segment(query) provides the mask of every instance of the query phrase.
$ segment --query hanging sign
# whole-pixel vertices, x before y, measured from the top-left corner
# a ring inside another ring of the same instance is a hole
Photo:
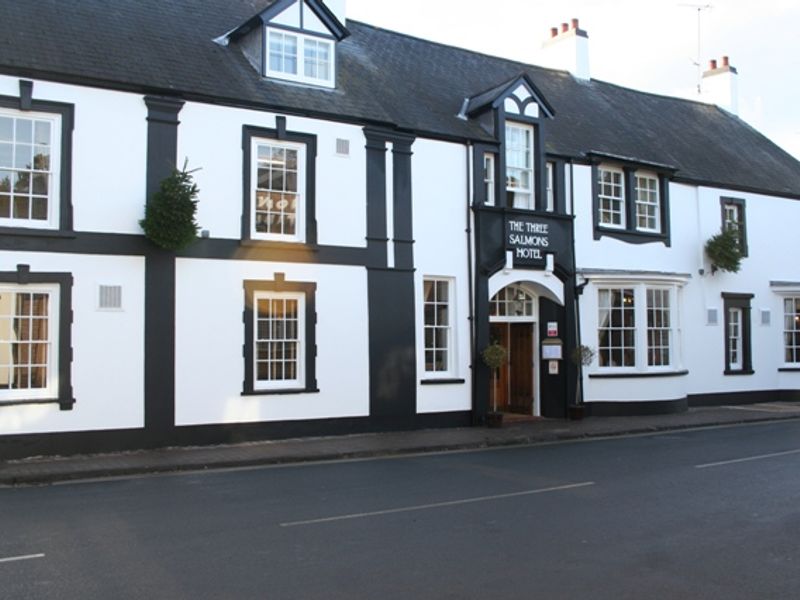
[[[550,224],[540,219],[521,215],[506,218],[506,249],[513,251],[514,265],[544,267],[546,263],[546,257],[550,245],[551,237]]]

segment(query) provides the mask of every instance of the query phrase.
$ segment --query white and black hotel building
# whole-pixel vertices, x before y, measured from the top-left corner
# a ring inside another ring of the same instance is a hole
[[[710,104],[648,94],[590,79],[586,33],[573,21],[546,42],[553,69],[529,65],[436,44],[345,19],[345,0],[132,0],[106,1],[2,0],[5,42],[0,50],[0,457],[483,423],[490,401],[490,374],[479,353],[494,338],[511,350],[497,397],[501,409],[561,418],[576,395],[577,372],[568,355],[580,342],[597,349],[597,358],[582,373],[582,393],[589,415],[682,411],[691,405],[800,398],[800,272],[796,229],[800,220],[800,164],[735,115],[735,70],[725,61],[706,72],[706,90],[721,95]],[[198,219],[204,235],[184,252],[162,252],[145,239],[139,225],[145,203],[165,176],[186,160],[200,189]],[[712,272],[702,247],[721,227],[739,227],[747,252],[740,273]]]

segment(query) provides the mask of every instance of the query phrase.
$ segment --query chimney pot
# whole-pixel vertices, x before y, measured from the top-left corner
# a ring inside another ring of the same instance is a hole
[[[569,24],[567,23],[562,23],[561,26],[561,31],[565,33],[569,31]]]
[[[717,69],[717,60],[715,59],[711,59],[709,62],[709,68],[710,70],[714,70]]]
[[[729,67],[729,57],[727,56],[722,56],[722,66],[725,67]]]
[[[551,37],[557,37],[558,33],[558,28],[556,27],[552,27],[550,30]]]
[[[571,25],[572,29],[576,29],[576,31],[579,27],[579,19],[575,18],[574,18],[572,19],[571,20]]]

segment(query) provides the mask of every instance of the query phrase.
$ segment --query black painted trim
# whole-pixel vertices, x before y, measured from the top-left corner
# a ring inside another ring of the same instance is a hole
[[[466,384],[466,379],[453,378],[451,379],[422,379],[420,382],[421,385],[441,385],[462,384]]]
[[[19,110],[24,111],[30,111],[32,108],[33,82],[29,80],[20,80],[19,83],[20,94],[19,101]]]
[[[244,296],[244,309],[243,313],[244,329],[243,348],[244,366],[243,389],[242,396],[312,393],[319,392],[316,377],[316,358],[317,354],[316,335],[317,314],[316,309],[316,283],[306,282],[288,282],[282,273],[275,273],[275,280],[243,280]],[[255,292],[294,292],[303,294],[305,298],[305,338],[302,342],[305,348],[304,371],[305,387],[300,389],[282,390],[255,389],[254,378],[254,332],[255,310],[253,299]]]
[[[421,414],[398,418],[355,417],[292,421],[243,423],[176,427],[168,444],[175,447],[240,443],[267,439],[276,440],[326,435],[327,436],[437,428],[467,427],[470,423],[470,413],[466,411]],[[58,455],[65,456],[70,455],[155,448],[164,446],[142,429],[110,430],[38,434],[28,434],[0,437],[0,459],[4,460],[35,456]]]
[[[386,189],[386,132],[366,127],[363,131],[366,142],[366,179],[367,201],[367,233],[366,238],[368,246],[369,266],[374,268],[387,266],[388,262],[387,202]]]
[[[263,128],[244,124],[242,135],[243,169],[242,240],[254,244],[263,244],[268,245],[275,242],[266,241],[253,238],[252,223],[252,189],[251,172],[253,159],[251,150],[253,139],[263,139],[279,141],[286,141],[305,145],[306,149],[305,180],[305,196],[304,200],[305,220],[305,239],[301,242],[288,242],[302,247],[317,244],[316,197],[316,178],[317,136],[310,134],[285,131],[285,120],[283,126],[277,121],[276,129]]]
[[[795,402],[800,401],[800,389],[759,390],[728,392],[723,392],[700,394],[690,394],[688,397],[690,407],[754,404],[770,402]]]
[[[73,396],[72,382],[71,378],[73,355],[71,331],[73,319],[72,302],[72,294],[73,278],[71,273],[37,272],[31,272],[29,265],[19,264],[16,271],[0,272],[0,283],[12,283],[22,286],[32,284],[56,284],[59,288],[59,308],[58,321],[59,333],[58,348],[59,362],[57,366],[59,382],[57,397],[50,399],[41,399],[20,401],[0,402],[0,407],[13,404],[31,404],[58,403],[61,410],[72,410],[75,400]]]
[[[73,228],[73,212],[71,186],[72,178],[72,155],[74,120],[74,105],[65,103],[42,100],[36,100],[23,97],[28,93],[32,94],[33,88],[32,82],[20,81],[21,97],[0,96],[0,107],[11,109],[56,114],[61,117],[60,146],[59,187],[60,198],[54,199],[58,204],[59,215],[58,222],[58,229],[30,227],[30,235],[48,235],[56,231],[65,232],[71,232]],[[28,228],[0,226],[0,235],[28,232]],[[30,86],[22,85],[30,82]]]
[[[741,218],[740,228],[739,232],[740,236],[742,254],[743,258],[748,256],[747,228],[746,211],[746,200],[739,198],[726,197],[722,196],[720,200],[721,226],[723,229],[725,225],[725,216],[724,212],[726,206],[736,206]]]
[[[176,267],[175,254],[150,245],[145,257],[144,394],[144,421],[147,434],[162,444],[169,443],[175,422],[175,321]],[[146,179],[147,203],[151,202],[162,181],[177,168],[178,116],[184,104],[182,100],[171,97],[145,96],[144,101],[148,109],[147,120],[147,146]]]
[[[392,138],[393,146],[393,219],[394,266],[399,269],[414,269],[413,246],[414,242],[413,231],[412,171],[412,154],[411,146],[416,138],[396,135]]]
[[[800,372],[800,367],[784,367],[782,368],[778,368],[778,372]]]
[[[754,297],[754,294],[738,293],[728,293],[722,292],[724,308],[723,333],[724,345],[725,375],[750,375],[754,373],[752,366],[752,354],[751,335],[752,331],[751,318],[751,301]],[[742,369],[730,370],[730,351],[728,341],[728,334],[730,322],[729,313],[730,308],[742,308]]]
[[[689,370],[680,370],[676,371],[651,372],[645,373],[592,373],[587,376],[591,379],[629,379],[652,378],[661,378],[685,376],[689,374]]]
[[[662,415],[679,413],[688,411],[689,403],[687,398],[681,398],[672,400],[650,401],[614,402],[585,402],[586,413],[590,416],[604,417]]]
[[[598,160],[591,161],[593,228],[593,239],[598,240],[605,236],[631,244],[663,243],[667,247],[671,247],[671,235],[669,201],[669,183],[668,170],[656,168],[649,165],[638,165],[634,163],[624,162],[618,166],[623,170],[625,229],[603,226],[599,219],[599,172],[600,164]],[[637,228],[635,186],[635,177],[638,170],[655,172],[658,179],[660,220],[661,233],[642,231]]]

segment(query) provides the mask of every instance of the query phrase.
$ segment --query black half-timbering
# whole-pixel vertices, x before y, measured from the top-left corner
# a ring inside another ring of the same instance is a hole
[[[669,181],[677,170],[667,165],[644,162],[636,162],[608,154],[592,152],[587,154],[591,163],[593,230],[593,238],[598,240],[605,236],[614,238],[631,244],[642,244],[660,242],[667,247],[671,247]],[[625,219],[625,227],[605,226],[600,221],[600,194],[599,175],[601,167],[612,167],[623,171],[623,208]],[[660,231],[648,231],[638,228],[636,209],[636,174],[640,171],[656,175],[658,182]]]
[[[297,132],[287,131],[285,117],[277,117],[275,129],[247,125],[243,126],[242,146],[243,152],[243,193],[242,238],[244,242],[262,245],[271,245],[298,244],[315,245],[317,241],[316,200],[316,174],[317,140],[316,135]],[[253,206],[253,191],[252,170],[253,164],[252,148],[254,139],[262,139],[301,144],[305,145],[305,164],[301,166],[305,174],[305,197],[299,199],[303,204],[305,227],[302,242],[292,241],[278,241],[254,239]]]
[[[73,277],[71,273],[55,272],[31,272],[29,265],[19,264],[16,271],[0,272],[0,283],[23,286],[41,284],[58,286],[58,313],[57,317],[58,345],[58,365],[51,365],[58,375],[57,397],[3,401],[0,405],[39,404],[57,403],[61,410],[72,410],[75,401],[71,382],[72,348],[71,336],[73,315],[72,308],[72,295]]]
[[[61,128],[59,132],[60,144],[60,159],[58,167],[59,198],[49,198],[58,211],[57,228],[47,227],[16,227],[0,226],[0,233],[7,235],[71,235],[73,230],[73,212],[71,194],[72,166],[72,140],[74,125],[74,104],[33,99],[34,89],[33,82],[28,80],[19,80],[20,92],[19,97],[7,96],[0,96],[0,108],[18,110],[23,113],[31,111],[42,113],[48,113],[60,116]]]
[[[721,221],[721,229],[727,229],[729,221],[726,217],[726,211],[731,210],[735,211],[737,224],[736,228],[738,235],[741,254],[744,258],[748,256],[747,230],[746,219],[746,202],[743,198],[724,197],[720,197]]]
[[[243,314],[244,330],[244,339],[243,350],[244,362],[243,395],[271,395],[309,393],[319,392],[316,376],[316,358],[317,354],[316,337],[316,282],[286,282],[284,273],[275,273],[274,280],[247,280],[243,281],[244,295],[244,310]],[[304,337],[301,341],[304,348],[303,377],[305,385],[297,389],[256,389],[254,380],[255,362],[255,309],[253,302],[255,292],[295,292],[303,295],[305,299],[304,306],[305,328]]]
[[[751,301],[754,297],[754,294],[732,293],[722,293],[724,308],[724,329],[723,333],[724,341],[725,366],[724,375],[752,375],[754,372],[752,364],[751,323]],[[742,355],[741,366],[734,368],[731,363],[731,358],[729,338],[731,327],[730,313],[733,308],[741,309],[742,319],[740,336],[741,344],[740,351]]]

